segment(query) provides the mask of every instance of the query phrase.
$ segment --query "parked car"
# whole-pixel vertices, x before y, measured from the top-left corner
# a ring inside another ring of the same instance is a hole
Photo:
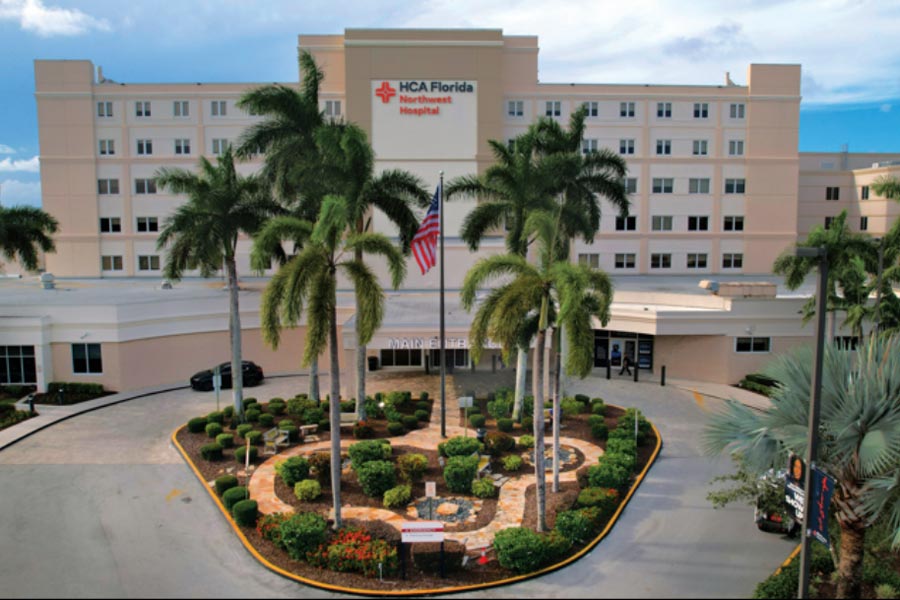
[[[242,367],[243,381],[244,385],[250,387],[258,385],[264,380],[264,374],[262,368],[251,361],[242,361]],[[202,391],[210,391],[214,389],[213,380],[214,371],[210,369],[195,373],[190,379],[190,384],[192,389]],[[221,385],[222,389],[232,388],[232,380],[231,363],[227,362],[219,365],[222,381]]]
[[[794,520],[786,511],[784,497],[785,478],[787,473],[784,469],[777,472],[771,470],[760,478],[759,485],[760,492],[757,498],[754,514],[754,518],[758,529],[762,531],[786,534],[792,537],[798,534],[802,524]]]

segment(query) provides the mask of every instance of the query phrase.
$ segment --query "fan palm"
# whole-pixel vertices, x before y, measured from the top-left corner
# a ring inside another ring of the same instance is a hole
[[[303,361],[306,365],[328,347],[331,366],[330,387],[331,474],[336,528],[341,526],[340,484],[341,468],[340,427],[340,371],[338,350],[336,289],[338,271],[347,276],[353,284],[359,308],[356,315],[357,333],[366,344],[380,325],[383,317],[385,296],[376,276],[364,262],[356,258],[357,253],[380,255],[387,260],[393,287],[398,288],[405,275],[405,262],[402,254],[384,235],[367,232],[345,235],[352,219],[351,204],[342,196],[325,196],[316,225],[275,219],[260,234],[260,239],[267,239],[271,233],[269,229],[290,227],[303,242],[303,248],[276,272],[264,292],[261,305],[261,318],[264,337],[273,348],[278,348],[282,326],[294,326],[305,313],[307,323],[306,340]]]
[[[890,199],[900,200],[900,179],[894,177],[890,177],[882,175],[877,178],[872,184],[872,188],[875,193]]]
[[[849,352],[831,344],[825,346],[817,466],[835,479],[837,483],[832,506],[840,527],[840,544],[838,598],[859,597],[862,578],[863,545],[867,528],[878,519],[889,524],[895,546],[900,545],[900,335],[867,337],[855,352]],[[749,468],[759,473],[786,464],[788,453],[806,455],[813,352],[807,347],[777,358],[764,371],[782,384],[774,392],[771,407],[762,411],[752,410],[734,401],[727,401],[725,410],[712,416],[703,435],[708,453],[739,452]]]
[[[269,196],[265,184],[256,176],[241,176],[236,171],[232,149],[227,147],[214,166],[204,156],[199,159],[199,173],[177,168],[160,168],[155,175],[157,185],[176,194],[185,194],[189,197],[165,222],[157,242],[158,250],[169,249],[163,270],[167,278],[178,280],[186,270],[199,269],[202,276],[208,277],[224,266],[229,294],[229,325],[231,352],[233,397],[236,416],[242,416],[243,392],[241,338],[236,250],[239,235],[253,235],[269,215],[278,209]]]
[[[9,208],[0,207],[0,250],[8,260],[14,261],[17,257],[25,268],[30,271],[36,271],[39,266],[38,251],[51,252],[55,250],[53,241],[50,236],[58,231],[58,223],[55,218],[38,208],[23,206],[18,206]]]

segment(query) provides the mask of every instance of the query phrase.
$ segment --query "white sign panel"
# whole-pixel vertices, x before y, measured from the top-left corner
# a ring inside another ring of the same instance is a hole
[[[465,409],[466,408],[472,408],[474,404],[474,398],[469,396],[458,397],[459,408]]]
[[[401,542],[406,543],[429,542],[444,542],[444,524],[439,521],[417,521],[415,522],[402,522],[401,527]]]
[[[425,482],[426,497],[431,498],[436,497],[436,482],[432,481],[428,481],[430,482]]]

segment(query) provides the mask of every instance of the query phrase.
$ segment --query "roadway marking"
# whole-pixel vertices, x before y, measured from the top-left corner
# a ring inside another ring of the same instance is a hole
[[[693,395],[696,402],[702,411],[706,412],[707,410],[705,406],[704,400],[702,395],[696,391],[693,391]]]
[[[172,489],[166,496],[165,498],[167,502],[169,502],[176,497],[182,494],[184,492],[178,489]]]

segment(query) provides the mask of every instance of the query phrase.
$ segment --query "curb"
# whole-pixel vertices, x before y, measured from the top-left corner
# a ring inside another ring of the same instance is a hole
[[[591,542],[580,551],[563,561],[534,572],[487,583],[431,589],[389,590],[378,590],[351,588],[336,586],[309,579],[286,571],[266,560],[252,545],[235,522],[211,487],[207,483],[176,438],[177,433],[187,426],[181,426],[171,433],[171,440],[221,512],[248,552],[265,567],[281,576],[309,586],[329,591],[364,596],[425,596],[456,593],[487,589],[521,582],[553,572],[575,562],[590,552],[609,534],[656,460],[662,447],[662,439],[655,425],[650,423],[657,440],[656,446],[643,470],[637,476],[629,491],[601,533]],[[799,547],[786,562],[785,567],[799,550]],[[623,409],[617,405],[607,404],[616,408]]]

